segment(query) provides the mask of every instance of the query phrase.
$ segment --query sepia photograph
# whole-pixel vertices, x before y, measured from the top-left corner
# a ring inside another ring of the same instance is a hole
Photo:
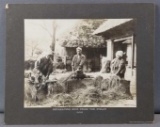
[[[135,34],[136,19],[132,18],[123,18],[119,19],[24,19],[24,53],[25,57],[24,62],[24,108],[38,108],[61,107],[125,107],[137,107],[137,86],[136,82],[137,62],[137,51],[135,39]]]

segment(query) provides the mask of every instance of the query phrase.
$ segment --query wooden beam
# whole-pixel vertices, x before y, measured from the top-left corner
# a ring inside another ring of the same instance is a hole
[[[133,35],[132,38],[132,61],[131,65],[132,63],[131,67],[132,71],[131,69],[132,75],[133,77],[133,73],[134,63],[134,56],[135,50],[134,52],[135,48],[135,43]]]

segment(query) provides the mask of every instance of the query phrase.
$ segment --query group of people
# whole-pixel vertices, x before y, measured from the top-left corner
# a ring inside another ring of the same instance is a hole
[[[124,54],[123,51],[118,51],[116,52],[116,56],[111,62],[110,69],[111,67],[111,74],[114,75],[121,77],[119,78],[124,78],[125,73],[126,69],[126,67],[125,63],[126,63],[124,58]],[[86,60],[85,54],[84,56],[82,53],[82,48],[78,47],[76,49],[77,54],[75,55],[74,56],[72,60],[72,71],[76,72],[74,73],[77,74],[77,77],[80,76],[78,75],[83,73],[83,66]],[[77,72],[79,73],[76,73]]]
[[[126,69],[125,62],[124,55],[123,51],[118,51],[116,52],[116,56],[111,62],[110,68],[111,70],[111,74],[118,76],[121,78],[124,78],[125,73]],[[86,56],[83,54],[82,53],[82,48],[77,46],[76,51],[77,54],[73,56],[72,63],[71,62],[72,70],[74,73],[74,77],[79,77],[83,75],[83,65],[84,65],[86,60]],[[44,70],[48,70],[45,73],[45,77],[46,75],[48,79],[50,73],[51,73],[53,66],[50,65],[53,63],[53,53],[51,53],[47,55],[43,57],[42,57],[35,62],[35,68],[41,70],[39,71]],[[48,72],[49,69],[49,74]]]

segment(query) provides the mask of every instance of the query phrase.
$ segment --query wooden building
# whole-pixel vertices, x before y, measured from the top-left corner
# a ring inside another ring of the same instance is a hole
[[[100,71],[101,65],[101,56],[106,56],[107,48],[106,50],[106,45],[105,41],[103,37],[99,37],[94,35],[91,35],[91,36],[84,39],[70,40],[64,42],[60,45],[64,47],[66,56],[66,60],[65,61],[67,70],[70,71],[71,69],[71,62],[73,57],[76,53],[76,49],[77,47],[81,47],[82,48],[82,52],[86,57],[86,62],[84,67],[84,71],[87,72],[91,72]]]
[[[131,69],[132,71],[131,75],[132,74],[133,76],[133,70],[135,70],[136,66],[136,42],[134,41],[135,37],[135,26],[136,20],[134,19],[109,19],[101,25],[93,32],[93,35],[101,36],[105,38],[106,44],[106,56],[109,57],[107,58],[111,60],[116,57],[115,56],[116,51],[121,50],[126,53],[126,55],[127,67]]]

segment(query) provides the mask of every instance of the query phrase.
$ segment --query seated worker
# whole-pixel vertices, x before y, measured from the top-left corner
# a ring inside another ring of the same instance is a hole
[[[126,69],[124,57],[123,58],[124,54],[123,51],[117,51],[116,54],[116,58],[114,58],[111,62],[111,72],[112,74],[117,76],[121,78],[124,78],[125,73]]]
[[[72,64],[71,62],[72,67],[72,71],[75,72],[73,78],[82,79],[86,76],[83,74],[83,66],[86,60],[85,54],[84,56],[82,53],[82,48],[78,47],[76,49],[77,54],[75,55],[74,56],[72,60]]]

